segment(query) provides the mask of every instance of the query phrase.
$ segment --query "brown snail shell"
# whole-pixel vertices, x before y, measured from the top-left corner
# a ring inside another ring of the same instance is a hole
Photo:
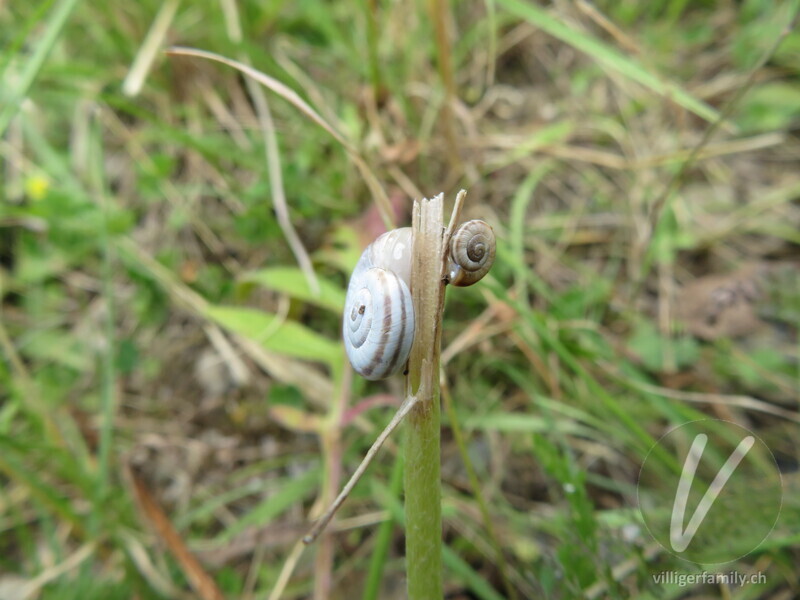
[[[496,250],[495,236],[490,225],[480,220],[472,220],[461,224],[450,239],[450,254],[447,279],[451,285],[463,287],[471,285],[483,278],[490,269],[494,261]]]

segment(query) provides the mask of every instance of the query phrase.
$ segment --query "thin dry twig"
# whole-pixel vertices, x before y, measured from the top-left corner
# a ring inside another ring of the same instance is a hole
[[[443,246],[445,248],[449,247],[450,239],[454,232],[460,221],[463,205],[467,194],[466,190],[462,189],[457,194],[449,223],[444,235]],[[443,272],[443,274],[446,270],[446,266]]]
[[[305,545],[302,541],[298,540],[293,547],[282,568],[277,581],[267,600],[279,600],[283,594],[291,576],[295,569],[305,547]]]
[[[225,600],[222,592],[211,577],[205,570],[189,549],[162,509],[158,504],[141,478],[135,472],[129,465],[127,469],[132,485],[132,490],[143,516],[152,527],[160,540],[164,542],[167,548],[181,567],[191,587],[202,600]]]
[[[251,80],[247,79],[247,87],[255,106],[265,145],[265,149],[274,208],[279,225],[308,282],[313,294],[319,295],[320,291],[319,282],[314,271],[309,255],[291,221],[283,181],[277,137],[269,106],[264,93]]]
[[[421,398],[426,397],[426,388],[421,387],[416,395],[408,395],[390,422],[377,438],[352,476],[332,504],[314,525],[309,532],[303,539],[304,544],[313,543],[351,492],[373,460],[387,439]]]

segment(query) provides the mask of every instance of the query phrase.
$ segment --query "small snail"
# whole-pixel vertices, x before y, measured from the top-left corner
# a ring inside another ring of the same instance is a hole
[[[483,278],[490,269],[494,261],[496,249],[495,238],[492,228],[486,223],[480,220],[472,220],[460,225],[451,238],[447,278],[447,282],[454,286],[463,287],[470,286]]]
[[[407,227],[387,232],[376,239],[361,255],[349,282],[344,308],[343,331],[346,351],[351,364],[358,373],[370,380],[384,379],[401,371],[406,364],[414,338],[415,318],[410,285],[411,262],[413,241],[411,228]],[[474,220],[462,224],[452,236],[445,280],[453,285],[466,286],[476,283],[489,271],[495,256],[495,239],[491,227],[483,221]]]

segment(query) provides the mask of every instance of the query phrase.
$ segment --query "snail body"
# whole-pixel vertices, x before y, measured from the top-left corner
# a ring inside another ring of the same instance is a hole
[[[342,330],[347,354],[353,369],[368,380],[384,379],[401,371],[407,362],[415,334],[415,316],[410,284],[413,242],[412,228],[406,227],[384,233],[365,249],[356,266],[349,282],[346,296]],[[448,252],[448,261],[444,281],[456,286],[466,286],[477,283],[489,270],[495,258],[495,239],[491,227],[483,221],[474,220],[462,224],[452,235]]]

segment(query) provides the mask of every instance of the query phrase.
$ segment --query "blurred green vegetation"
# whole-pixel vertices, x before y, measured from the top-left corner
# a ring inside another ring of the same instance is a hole
[[[323,505],[368,449],[403,390],[397,382],[368,383],[350,376],[339,339],[339,314],[348,275],[362,248],[380,232],[376,204],[383,189],[404,226],[413,197],[468,188],[467,215],[491,222],[498,237],[498,258],[490,277],[471,289],[449,290],[444,325],[443,372],[452,401],[443,432],[445,589],[452,598],[784,598],[798,596],[798,487],[800,231],[800,35],[792,28],[799,3],[768,0],[538,3],[513,0],[456,3],[159,1],[93,3],[49,0],[0,4],[0,495],[0,598],[213,598],[215,585],[228,597],[404,598],[399,437],[385,449],[343,509],[334,532],[298,556],[294,551],[316,499]],[[665,552],[645,530],[638,511],[636,486],[640,465],[651,450],[663,475],[681,469],[682,459],[654,443],[676,425],[706,417],[731,420],[755,432],[773,452],[784,477],[784,506],[774,532],[755,552],[715,570],[766,573],[767,583],[734,588],[654,584],[652,573],[700,569]],[[377,191],[342,145],[289,102],[265,89],[278,149],[271,148],[261,99],[240,73],[207,60],[164,54],[171,45],[195,47],[247,62],[295,91],[363,158],[379,187]],[[278,159],[291,222],[310,257],[321,293],[309,284],[280,225],[273,164]],[[498,561],[484,507],[503,553]]]

